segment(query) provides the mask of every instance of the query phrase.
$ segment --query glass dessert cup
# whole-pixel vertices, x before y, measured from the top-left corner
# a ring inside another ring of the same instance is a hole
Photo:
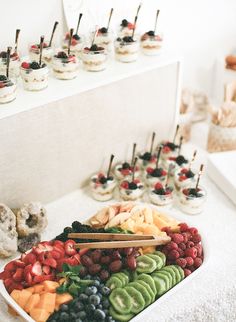
[[[14,100],[15,100],[16,96],[17,87],[16,82],[14,79],[7,78],[6,76],[2,75],[0,75],[0,104],[3,104],[11,102]]]
[[[178,190],[195,186],[197,181],[197,176],[196,171],[192,171],[187,168],[180,168],[176,170],[174,176],[174,181],[176,189]]]
[[[131,179],[131,178],[133,174],[133,169],[128,162],[122,162],[124,163],[117,164],[114,168],[114,173],[116,177],[118,180]],[[135,168],[135,175],[134,173],[135,178],[140,177],[141,173],[140,174],[139,168],[137,165]]]
[[[81,57],[83,51],[84,41],[84,36],[80,35],[73,35],[71,43],[71,48],[70,46],[71,54],[72,54],[78,57]],[[66,50],[68,49],[69,39],[69,33],[66,33],[66,34],[62,41],[62,47],[65,51]]]
[[[179,197],[179,208],[185,213],[193,215],[201,213],[203,211],[205,200],[206,202],[206,191],[203,187],[199,187],[197,192],[195,188],[187,188],[181,189],[181,190],[178,197]]]
[[[167,171],[160,167],[158,168],[147,167],[149,168],[146,168],[145,177],[146,184],[151,187],[155,186],[157,182],[158,183],[164,183],[166,180],[167,175]]]
[[[94,40],[94,44],[95,44],[100,47],[102,47],[109,52],[112,50],[113,40],[113,35],[112,31],[108,31],[107,33],[107,28],[100,28],[97,34],[97,35]],[[92,32],[91,34],[91,38],[92,40],[94,36],[94,32]]]
[[[189,161],[186,159],[181,155],[180,156],[174,157],[170,157],[164,161],[165,168],[168,169],[169,169],[170,166],[170,172],[171,176],[174,176],[176,171],[180,170],[185,167],[189,164]]]
[[[99,47],[96,45],[94,45],[90,48],[86,47],[83,52],[82,57],[83,65],[85,70],[95,72],[102,71],[106,69],[107,61],[107,55],[105,50],[103,47]]]
[[[160,52],[162,47],[163,41],[162,37],[158,35],[154,35],[154,31],[150,31],[146,33],[141,37],[140,42],[141,48],[143,53],[146,55],[152,56],[153,55],[158,55]]]
[[[120,37],[132,36],[134,27],[134,24],[130,22],[125,19],[123,19],[119,27],[118,34],[119,38]]]
[[[58,54],[53,56],[52,63],[53,75],[54,73],[55,78],[62,80],[70,80],[76,78],[79,66],[79,64],[78,60],[76,56],[72,54],[68,56],[65,52],[59,52]]]
[[[15,53],[15,52],[10,56],[9,71],[9,77],[12,78],[16,78],[20,76],[20,60],[19,53]],[[4,51],[0,53],[0,75],[5,74],[6,70],[7,60],[7,53]]]
[[[141,181],[138,179],[134,179],[134,181],[131,181],[125,180],[121,182],[119,189],[120,196],[122,200],[127,201],[133,201],[138,199],[141,198],[145,191],[145,188]]]
[[[20,71],[24,89],[30,91],[40,91],[48,87],[48,82],[49,72],[48,68],[46,64],[44,64],[40,67],[38,63],[36,62],[29,63],[25,62],[24,61],[21,65]]]
[[[109,176],[108,178],[102,173],[101,173],[94,175],[91,177],[90,184],[91,192],[94,199],[98,201],[107,201],[113,198],[114,191],[116,187],[116,181],[113,176]]]
[[[117,38],[117,40],[115,42],[115,57],[118,61],[126,63],[133,62],[137,60],[139,51],[139,45],[137,40],[133,40],[132,37],[126,37],[122,38]]]
[[[49,47],[49,43],[48,41],[43,43],[42,58],[42,62],[46,63],[47,65],[51,64],[54,51],[53,47]],[[31,61],[39,61],[40,51],[40,45],[38,44],[33,44],[29,46],[29,56]]]
[[[167,141],[161,143],[162,147],[162,151],[161,156],[162,160],[164,160],[164,161],[171,157],[177,157],[178,155],[179,150],[179,146],[174,143]],[[158,147],[159,149],[159,146]]]
[[[173,188],[169,186],[167,187],[163,187],[165,186],[160,183],[157,183],[153,188],[149,190],[149,198],[151,202],[152,203],[158,206],[166,206],[172,204],[173,200]]]
[[[149,167],[154,169],[156,166],[156,164],[157,158],[155,154],[151,154],[150,152],[143,152],[138,155],[139,158],[138,162],[142,169],[145,170]]]

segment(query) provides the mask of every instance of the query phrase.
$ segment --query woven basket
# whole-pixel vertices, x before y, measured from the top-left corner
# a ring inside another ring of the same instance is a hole
[[[210,125],[208,137],[208,141],[207,150],[210,152],[219,152],[223,151],[236,150],[236,127],[226,128],[228,127],[222,127],[218,125],[211,123]]]

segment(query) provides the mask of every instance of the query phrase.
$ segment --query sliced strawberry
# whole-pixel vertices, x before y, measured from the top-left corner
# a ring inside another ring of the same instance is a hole
[[[154,170],[153,168],[149,167],[146,169],[146,171],[148,174],[152,174]]]
[[[17,269],[13,276],[12,276],[14,280],[14,281],[19,282],[23,280],[24,273],[24,269],[22,268],[17,268]]]
[[[16,267],[15,263],[16,262],[13,261],[9,262],[9,263],[5,265],[4,270],[7,271],[15,271]]]
[[[55,277],[51,274],[47,275],[35,276],[33,279],[34,284],[43,282],[44,281],[49,280],[53,280],[54,278]]]
[[[7,289],[13,284],[13,282],[12,278],[9,278],[4,280],[4,284]]]
[[[127,189],[129,188],[129,183],[127,181],[123,181],[120,186],[122,187],[120,188]]]
[[[0,279],[3,280],[10,278],[11,278],[12,274],[13,273],[15,272],[5,271],[4,271],[0,273]]]
[[[53,258],[48,258],[43,261],[43,265],[47,265],[53,268],[56,268],[57,266],[57,261]]]
[[[24,258],[24,262],[26,265],[30,264],[34,264],[37,260],[36,255],[33,253],[31,252],[27,254],[26,255]]]
[[[24,275],[26,278],[27,273],[31,273],[32,267],[32,265],[31,264],[27,265],[24,269]]]
[[[26,253],[22,253],[21,258],[20,257],[21,261],[24,261],[24,257],[25,258],[27,254]]]
[[[53,250],[50,252],[48,253],[50,254],[52,258],[57,259],[62,258],[62,253],[55,250]]]
[[[45,265],[44,265],[42,269],[44,274],[47,275],[49,275],[51,271],[51,268],[49,266]]]
[[[179,176],[179,181],[183,181],[187,179],[188,178],[184,175],[180,175],[182,176]]]
[[[64,259],[64,263],[66,263],[72,266],[74,266],[78,265],[77,259],[72,257],[68,258],[66,258]]]
[[[72,256],[76,254],[77,252],[74,246],[76,245],[74,244],[76,244],[74,240],[67,240],[65,243],[65,251],[67,255]]]
[[[19,283],[13,283],[13,285],[12,283],[8,289],[9,294],[10,293],[14,290],[16,289],[17,290],[22,290],[23,289],[23,285]]]
[[[33,278],[30,272],[27,272],[25,278],[25,280],[29,287],[30,285],[31,287],[33,280]]]
[[[26,266],[25,262],[24,262],[20,260],[16,260],[14,261],[16,266],[22,268],[24,268]]]
[[[61,254],[61,258],[63,258],[65,255],[65,251],[63,247],[59,246],[54,246],[54,250],[60,253]]]
[[[59,240],[54,240],[53,242],[53,246],[59,246],[63,248],[64,248],[64,242],[63,242]]]
[[[37,256],[37,260],[41,263],[46,259],[46,256],[47,252],[42,252]]]
[[[40,262],[38,261],[36,262],[32,265],[31,274],[35,276],[39,276],[42,275],[42,267]]]
[[[73,258],[75,258],[77,260],[77,264],[80,264],[80,254],[78,253],[74,255]]]
[[[83,248],[85,249],[80,249],[79,252],[80,257],[87,253],[89,250],[89,248]]]
[[[44,251],[40,248],[35,246],[32,248],[32,252],[37,256],[43,252]]]

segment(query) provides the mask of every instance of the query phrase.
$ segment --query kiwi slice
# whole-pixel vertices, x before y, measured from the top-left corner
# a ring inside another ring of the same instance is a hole
[[[166,275],[169,279],[170,284],[169,285],[169,289],[173,287],[175,284],[174,285],[174,280],[172,275],[173,273],[171,275],[171,273],[167,271],[162,269],[161,272],[161,273]]]
[[[171,285],[171,282],[168,276],[167,275],[162,273],[162,271],[157,271],[153,273],[152,276],[153,278],[153,276],[157,276],[163,279],[164,279],[166,287],[166,289],[170,289]]]
[[[145,306],[145,301],[140,291],[139,291],[133,287],[128,285],[124,288],[125,290],[129,295],[131,299],[132,305],[131,309],[131,313],[136,313],[136,314],[143,310]]]
[[[121,280],[122,284],[123,287],[127,285],[129,283],[129,279],[127,275],[121,272],[113,274],[112,273],[112,277],[116,277]]]
[[[163,252],[159,251],[156,251],[152,254],[155,254],[161,257],[163,261],[163,266],[167,265],[166,264],[166,256]]]
[[[138,273],[151,273],[157,268],[157,264],[155,260],[146,255],[141,255],[143,256],[139,256],[136,260],[137,264],[137,269],[136,269]]]
[[[137,279],[138,280],[142,280],[149,285],[152,290],[154,294],[155,296],[157,292],[155,285],[155,284],[151,276],[147,274],[140,274]]]
[[[133,318],[134,314],[130,313],[126,314],[121,314],[117,312],[116,311],[112,306],[110,306],[109,311],[110,315],[112,316],[114,320],[124,322],[131,320]]]
[[[111,303],[117,312],[123,314],[127,314],[131,313],[132,304],[132,300],[131,298],[125,289],[121,288],[115,288],[111,293],[109,297],[109,299]]]
[[[155,295],[153,291],[149,285],[145,282],[142,280],[137,280],[137,283],[144,287],[145,287],[145,288],[148,292],[151,297],[151,302],[154,302],[155,300]],[[153,280],[154,286],[155,284]]]
[[[180,274],[181,278],[182,281],[185,277],[184,272],[184,271],[181,267],[177,265],[173,265],[175,268],[176,266],[176,270],[177,268]]]
[[[166,287],[166,283],[163,277],[160,277],[155,274],[155,275],[152,276],[153,280],[154,280],[157,291],[157,297],[161,296],[163,294],[167,291]]]
[[[155,260],[157,265],[157,266],[156,270],[160,270],[164,265],[163,260],[159,255],[155,254],[148,254],[145,256],[147,256]]]
[[[118,288],[122,287],[122,281],[118,278],[114,276],[114,278],[112,275],[111,279],[110,277],[106,283],[106,286],[110,288],[112,290],[116,288]]]
[[[178,281],[175,270],[173,270],[173,268],[169,266],[164,267],[161,271],[162,272],[169,272],[171,274],[172,278],[172,287],[177,284],[177,279]]]
[[[152,297],[145,286],[144,286],[138,282],[132,282],[127,285],[130,286],[131,286],[138,290],[142,295],[145,301],[145,307],[150,305],[152,302]]]
[[[176,284],[178,284],[182,279],[181,275],[179,271],[176,267],[175,265],[168,265],[170,266],[166,266],[170,268],[175,272]]]

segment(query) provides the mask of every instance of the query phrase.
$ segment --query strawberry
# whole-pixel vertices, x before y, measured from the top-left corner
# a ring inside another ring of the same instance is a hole
[[[41,252],[37,257],[38,261],[42,263],[46,258],[46,256],[48,252]]]
[[[53,258],[48,258],[43,261],[43,265],[45,265],[49,266],[53,268],[56,268],[57,266],[57,261]]]
[[[12,283],[8,289],[9,294],[10,293],[14,290],[17,289],[18,290],[22,290],[23,289],[23,285],[22,285],[19,283]]]
[[[140,180],[139,179],[134,179],[133,181],[135,184],[139,184],[140,182]]]
[[[146,169],[146,171],[148,174],[152,174],[154,170],[153,168],[149,167]]]
[[[5,265],[4,270],[5,271],[15,271],[16,267],[15,263],[16,262],[13,261],[9,262],[9,263]]]
[[[36,261],[33,265],[31,270],[31,274],[35,276],[39,276],[42,275],[42,267],[40,262],[38,261]]]
[[[80,264],[80,254],[78,253],[74,255],[73,258],[75,258],[77,260],[77,264]]]
[[[44,274],[47,275],[49,275],[51,271],[51,268],[49,266],[45,265],[44,265],[42,269]]]
[[[47,280],[53,280],[54,278],[55,277],[51,274],[47,275],[35,276],[33,279],[34,284],[40,283]]]
[[[79,250],[79,253],[80,257],[87,253],[89,250],[88,248],[84,248],[84,249]]]
[[[125,176],[129,175],[130,171],[129,169],[121,169],[121,172],[123,176]]]
[[[30,68],[30,64],[27,62],[22,62],[21,67],[25,69],[29,69]]]
[[[31,272],[28,272],[25,277],[25,280],[28,286],[31,286],[32,284],[33,279],[31,274],[29,273]]]
[[[27,265],[24,269],[24,275],[26,278],[27,273],[31,273],[32,267],[32,265]]]
[[[0,82],[0,88],[4,88],[5,86],[6,85],[2,82]]]
[[[33,49],[37,49],[39,47],[36,45],[32,45],[31,48]]]
[[[132,30],[133,28],[134,30],[134,24],[133,24],[129,22],[128,25],[128,29]]]
[[[76,244],[74,240],[67,240],[65,243],[65,251],[67,255],[72,256],[76,254],[77,252],[75,248],[74,247],[75,243]]]
[[[180,175],[182,176],[179,176],[179,181],[181,181],[181,182],[187,179],[188,178],[184,175]]]
[[[162,169],[162,174],[160,175],[165,176],[167,175],[167,171],[163,170]]]
[[[71,258],[66,258],[64,259],[64,263],[66,263],[72,266],[74,266],[78,265],[78,262],[76,258],[70,257]]]
[[[17,267],[24,268],[26,265],[23,261],[19,260],[15,260],[15,264]]]
[[[5,279],[4,281],[4,285],[8,290],[9,288],[13,283],[13,282],[12,278],[7,278],[9,279]]]
[[[73,38],[71,42],[71,45],[74,46],[77,44],[77,40]]]
[[[54,246],[54,251],[56,251],[60,253],[61,254],[61,258],[65,256],[65,252],[64,248],[58,245],[59,246]]]
[[[22,268],[17,268],[17,269],[14,275],[12,276],[14,281],[19,282],[23,280],[24,269]]]
[[[184,168],[182,170],[181,168],[181,173],[186,174],[188,171],[188,169]]]
[[[53,257],[51,258],[58,259],[62,257],[62,253],[55,250],[50,251],[52,252],[48,252],[47,257],[48,258]]]
[[[24,258],[24,260],[23,260],[26,265],[30,264],[34,264],[35,263],[37,259],[34,253],[31,252],[27,254],[26,255]]]
[[[59,240],[54,240],[53,242],[53,246],[59,246],[63,248],[64,248],[64,242],[63,242]]]
[[[167,146],[164,146],[162,150],[163,153],[168,153],[172,150]]]
[[[12,274],[12,272],[8,271],[4,271],[0,273],[0,280],[4,280],[10,278],[11,278]]]

